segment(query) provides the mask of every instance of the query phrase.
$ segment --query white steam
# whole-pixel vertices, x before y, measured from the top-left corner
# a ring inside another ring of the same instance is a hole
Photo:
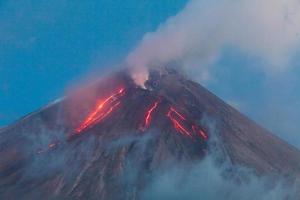
[[[300,0],[295,0],[190,0],[184,9],[175,16],[170,18],[154,32],[146,34],[141,42],[132,53],[128,56],[127,61],[129,65],[133,67],[134,77],[140,85],[147,77],[147,69],[153,63],[165,64],[171,61],[180,61],[184,67],[193,67],[193,74],[197,68],[199,73],[197,77],[203,80],[208,77],[208,66],[214,62],[218,57],[223,47],[228,46],[232,46],[239,49],[248,54],[262,59],[266,64],[263,70],[274,72],[284,70],[291,57],[300,43]]]

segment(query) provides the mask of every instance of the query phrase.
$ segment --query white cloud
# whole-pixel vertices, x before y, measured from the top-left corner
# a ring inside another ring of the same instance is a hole
[[[129,56],[127,60],[129,64],[135,68],[148,67],[156,63],[164,64],[173,61],[179,61],[195,75],[196,68],[200,78],[201,74],[208,73],[207,67],[215,61],[219,56],[221,49],[227,45],[233,46],[251,55],[262,59],[266,64],[262,69],[269,73],[279,72],[285,70],[291,57],[300,43],[300,4],[299,0],[224,0],[191,0],[182,11],[175,16],[170,18],[164,23],[154,32],[146,34],[141,42]]]

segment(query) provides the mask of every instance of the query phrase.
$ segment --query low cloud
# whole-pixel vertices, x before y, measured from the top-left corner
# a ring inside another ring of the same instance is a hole
[[[221,149],[220,139],[218,136],[218,131],[215,127],[213,120],[209,120],[209,128],[212,133],[209,145],[209,152],[204,159],[191,162],[178,162],[174,157],[161,163],[159,168],[148,172],[145,176],[147,183],[138,195],[140,199],[150,200],[154,199],[161,200],[176,200],[187,199],[192,200],[203,199],[210,200],[219,199],[242,200],[281,200],[286,199],[293,200],[297,199],[299,192],[299,183],[291,179],[282,176],[278,174],[272,174],[258,175],[254,170],[245,166],[233,165]],[[139,186],[135,185],[139,182],[139,175],[144,168],[143,162],[136,161],[136,155],[143,155],[143,158],[147,158],[151,159],[153,152],[144,147],[149,146],[159,135],[153,131],[142,137],[129,136],[121,138],[112,142],[110,148],[114,147],[110,150],[121,148],[134,143],[136,147],[132,149],[130,156],[126,157],[124,169],[124,176],[122,176],[121,181],[127,189],[128,192]],[[207,123],[206,118],[202,122]]]
[[[143,199],[161,199],[166,200],[170,199],[174,200],[187,199],[191,200],[202,199],[210,200],[219,199],[242,200],[250,200],[254,199],[261,200],[268,200],[297,199],[296,190],[296,186],[288,183],[283,179],[279,180],[276,182],[269,177],[258,177],[250,169],[235,166],[231,166],[227,163],[220,166],[216,165],[212,156],[209,156],[204,160],[192,166],[177,166],[167,172],[156,174],[153,179],[151,184],[145,190],[143,194]]]

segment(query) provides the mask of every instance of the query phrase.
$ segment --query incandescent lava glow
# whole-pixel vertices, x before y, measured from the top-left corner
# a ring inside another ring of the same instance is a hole
[[[169,113],[173,112],[180,118],[183,120],[186,120],[186,118],[172,107],[171,107],[169,112],[168,114],[169,116]]]
[[[176,118],[180,118],[180,119],[184,120],[186,119],[173,108],[171,107],[167,114],[167,118],[168,116],[171,121],[172,121],[174,128],[182,134],[191,138],[193,138],[192,134],[188,131],[186,129]],[[173,114],[174,112],[175,116]]]
[[[195,125],[192,126],[193,131],[205,140],[209,139],[208,138],[207,134],[200,128]]]
[[[58,140],[56,140],[52,142],[48,145],[48,149],[50,150],[55,148],[59,146],[57,145],[60,145],[61,142]]]
[[[145,131],[150,125],[152,119],[152,115],[156,108],[158,107],[159,101],[155,101],[153,104],[146,113],[146,114],[143,125],[142,125],[140,129],[143,131]]]
[[[75,129],[76,134],[80,134],[81,132],[94,125],[100,122],[104,119],[111,113],[121,104],[120,97],[121,97],[125,94],[125,90],[126,89],[122,88],[117,91],[117,92],[106,98],[98,102],[95,108],[86,118],[81,124],[78,128]]]
[[[197,135],[201,137],[202,139],[207,140],[208,138],[207,134],[200,128],[197,125],[193,124],[192,123],[191,128],[186,127],[190,124],[184,116],[175,109],[172,107],[168,110],[167,116],[171,121],[172,122],[175,129],[183,135],[186,136],[191,137],[189,138],[194,139],[194,135]]]
[[[54,140],[54,141],[48,144],[48,149],[44,150],[40,148],[41,149],[38,149],[36,153],[39,154],[47,153],[49,151],[55,149],[59,146],[61,142],[58,140]]]

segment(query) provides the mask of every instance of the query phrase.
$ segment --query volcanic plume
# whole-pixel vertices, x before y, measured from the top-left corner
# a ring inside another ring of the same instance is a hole
[[[94,84],[47,106],[42,109],[27,116],[15,123],[1,130],[0,151],[0,199],[142,199],[142,194],[152,180],[153,175],[159,172],[167,171],[177,165],[189,166],[196,162],[200,162],[214,149],[221,151],[218,163],[228,160],[233,166],[241,166],[253,169],[258,176],[275,173],[284,176],[288,176],[291,182],[295,181],[300,175],[300,152],[244,116],[198,84],[189,80],[171,68],[151,69],[149,78],[144,88],[137,86],[131,78],[127,71],[121,71],[101,80]]]

